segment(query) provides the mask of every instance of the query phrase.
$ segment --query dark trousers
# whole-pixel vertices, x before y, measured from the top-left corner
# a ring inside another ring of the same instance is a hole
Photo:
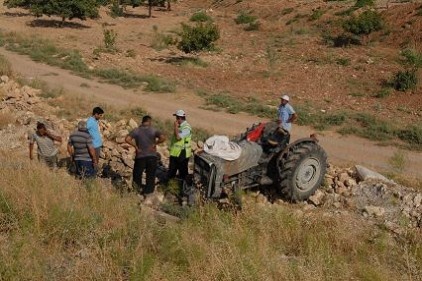
[[[75,161],[77,177],[78,176],[81,178],[90,178],[95,177],[95,172],[94,168],[93,163],[92,161],[76,160]]]
[[[158,158],[155,156],[147,156],[149,157],[144,157],[136,159],[135,160],[133,171],[133,178],[134,188],[140,193],[146,195],[154,192],[155,186],[155,173],[157,168]],[[141,192],[142,180],[142,176],[145,170],[146,176],[146,183],[145,187]]]
[[[188,175],[188,166],[189,158],[187,158],[183,155],[182,155],[178,157],[170,156],[169,162],[168,179],[171,179],[176,177],[177,171],[179,172],[178,176],[181,180],[185,180],[187,175]]]

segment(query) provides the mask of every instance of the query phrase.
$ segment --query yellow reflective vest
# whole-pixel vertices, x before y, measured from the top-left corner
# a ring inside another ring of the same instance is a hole
[[[184,137],[179,140],[173,135],[171,140],[170,151],[170,156],[177,157],[179,157],[181,153],[185,148],[186,152],[186,157],[189,158],[192,154],[191,142],[192,130],[190,125],[185,121],[180,125],[179,130],[179,135],[184,129],[189,129],[189,135]]]

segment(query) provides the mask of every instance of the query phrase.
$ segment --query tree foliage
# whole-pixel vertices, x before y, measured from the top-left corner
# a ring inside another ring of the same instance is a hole
[[[102,0],[63,0],[59,1],[55,0],[5,0],[3,4],[9,8],[21,8],[29,10],[33,14],[38,17],[43,15],[52,16],[57,16],[61,17],[63,21],[66,19],[72,20],[73,18],[77,18],[82,20],[86,20],[88,18],[96,18],[99,16],[98,11]]]
[[[184,52],[187,53],[195,52],[205,50],[210,50],[214,48],[214,42],[219,39],[220,35],[218,27],[212,23],[209,22],[205,23],[200,23],[195,26],[191,26],[186,24],[182,24],[181,40],[179,43],[178,48]]]

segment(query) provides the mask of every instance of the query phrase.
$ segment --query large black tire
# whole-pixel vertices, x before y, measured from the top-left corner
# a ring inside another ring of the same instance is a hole
[[[279,187],[283,197],[294,202],[306,200],[320,187],[324,179],[327,167],[327,156],[322,147],[315,142],[306,140],[294,143],[288,150],[288,151],[280,155],[277,162],[279,174]]]

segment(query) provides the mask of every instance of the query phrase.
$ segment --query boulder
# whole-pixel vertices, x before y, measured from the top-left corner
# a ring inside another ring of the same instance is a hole
[[[5,83],[9,82],[9,77],[6,75],[2,75],[0,78],[3,83]]]
[[[380,217],[384,215],[385,213],[385,209],[381,207],[368,205],[364,207],[363,212],[367,214],[369,216],[376,217]]]
[[[325,196],[324,192],[320,191],[322,190],[316,190],[316,191],[309,199],[310,202],[316,206],[320,206],[323,202],[323,199]]]
[[[129,121],[128,125],[131,130],[132,130],[138,127],[138,123],[133,119],[131,118]]]
[[[355,166],[357,173],[358,177],[362,180],[373,179],[379,180],[390,183],[394,183],[395,182],[391,180],[378,173],[367,168],[359,165],[357,165]]]

